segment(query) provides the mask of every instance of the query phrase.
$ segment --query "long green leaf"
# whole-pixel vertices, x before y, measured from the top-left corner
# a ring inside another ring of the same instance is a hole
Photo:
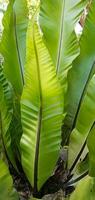
[[[16,163],[17,159],[20,159],[20,154],[19,156],[20,149],[19,149],[20,147],[19,142],[20,144],[20,140],[22,133],[21,118],[19,110],[19,103],[17,107],[14,96],[13,89],[11,85],[6,78],[4,74],[3,68],[4,67],[0,66],[0,117],[1,137],[3,144],[4,149],[6,152],[8,158],[12,164],[15,168],[17,171],[17,167],[19,167]]]
[[[27,12],[26,0],[21,1],[15,0],[15,4],[14,5],[14,0],[10,0],[7,10],[4,16],[3,23],[4,29],[1,44],[0,51],[4,57],[4,71],[6,75],[6,76],[13,86],[15,91],[17,95],[20,95],[22,91],[24,79],[23,76],[23,68],[25,56],[25,45],[27,25]]]
[[[95,59],[95,0],[93,0],[91,6],[90,5],[90,10],[87,18],[82,36],[80,42],[80,54],[78,58],[74,61],[72,68],[69,72],[68,79],[69,84],[68,82],[67,100],[66,98],[67,104],[67,114],[64,122],[63,131],[63,141],[65,137],[64,135],[69,136],[71,132],[75,127],[77,122],[78,115],[80,110],[81,104],[85,95],[87,88],[89,82],[95,70],[95,63],[94,65]]]
[[[26,174],[36,193],[40,189],[43,184],[49,177],[52,173],[57,160],[60,146],[61,136],[61,125],[62,121],[63,103],[63,99],[59,82],[56,77],[56,73],[49,54],[43,42],[38,29],[37,25],[30,22],[28,30],[27,39],[27,55],[26,64],[25,83],[21,103],[21,114],[23,129],[23,133],[21,141],[22,159],[22,163]]]
[[[11,142],[9,143],[7,142],[12,150],[15,160],[15,161],[19,159],[20,161],[20,154],[19,156],[20,149],[19,145],[22,132],[20,108],[20,96],[22,92],[24,80],[24,66],[25,62],[26,46],[26,36],[28,20],[28,14],[27,1],[25,0],[11,0],[9,3],[8,7],[3,20],[4,30],[2,38],[0,50],[2,54],[4,57],[4,72],[7,78],[11,83],[14,89],[14,93],[15,93],[13,100],[13,113],[11,117],[10,126],[8,126],[8,130],[7,133],[9,137],[8,139],[11,138]],[[10,158],[11,161],[14,166],[13,158]],[[4,118],[1,122],[3,123]],[[5,135],[6,131],[4,131]]]
[[[77,39],[74,31],[75,25],[79,18],[87,2],[86,0],[82,1],[78,0],[70,0],[72,1],[66,0],[41,0],[40,15],[40,23],[42,30],[44,34],[44,38],[47,46],[49,50],[53,60],[55,67],[56,65],[56,70],[61,80],[63,86],[64,80],[64,78],[66,75],[68,68],[72,65],[72,61],[76,58],[79,53],[79,51]]]
[[[20,167],[21,166],[17,166],[16,161],[19,160],[20,160],[20,140],[22,133],[21,118],[19,105],[18,100],[16,104],[16,101],[14,97],[13,89],[10,83],[9,83],[4,75],[3,69],[4,68],[0,67],[0,123],[1,131],[0,129],[1,135],[1,140],[3,143],[4,148],[6,152],[8,158],[16,169]]]
[[[5,148],[7,153],[10,160],[14,160],[13,157],[13,153],[11,147],[11,137],[8,130],[9,129],[12,118],[13,112],[13,91],[11,86],[8,82],[4,75],[3,70],[3,69],[0,65],[0,116],[1,130],[1,134],[3,142]]]
[[[87,90],[87,92],[82,103],[77,120],[75,129],[73,129],[73,130],[70,137],[69,146],[69,152],[68,163],[68,167],[72,167],[71,166],[75,161],[75,160],[77,157],[83,146],[84,145],[90,130],[95,120],[95,76],[93,76],[92,80],[91,80]]]

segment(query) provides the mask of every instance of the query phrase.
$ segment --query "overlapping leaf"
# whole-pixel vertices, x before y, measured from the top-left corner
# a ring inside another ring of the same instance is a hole
[[[53,60],[55,67],[56,65],[56,70],[60,78],[63,86],[64,82],[64,77],[66,76],[68,69],[72,64],[72,61],[76,58],[79,53],[79,51],[77,39],[74,31],[75,25],[79,18],[87,2],[86,0],[82,1],[78,0],[70,0],[72,1],[66,0],[41,0],[40,15],[40,23],[42,30],[44,34],[44,38],[47,46],[49,50]]]
[[[74,62],[73,65],[72,69],[70,70],[68,78],[69,82],[68,91],[67,96],[68,94],[67,102],[68,100],[67,111],[67,115],[64,122],[63,132],[63,136],[64,136],[69,137],[71,132],[71,135],[69,143],[69,168],[72,164],[73,167],[75,164],[76,160],[79,156],[79,152],[84,148],[86,141],[85,141],[95,119],[95,108],[94,104],[95,100],[94,98],[95,92],[95,77],[92,78],[93,75],[95,71],[95,64],[94,66],[95,58],[95,1],[92,1],[91,7],[86,21],[82,37],[80,43],[81,50],[80,55]],[[93,45],[90,44],[93,43]],[[64,137],[63,138],[64,141]]]
[[[1,134],[5,149],[6,149],[8,156],[11,160],[15,160],[13,159],[13,155],[11,147],[11,137],[9,131],[8,132],[12,118],[13,112],[13,92],[12,87],[8,82],[4,75],[2,66],[0,66],[0,120],[1,126],[0,124],[1,128]]]
[[[70,133],[76,125],[77,119],[83,98],[86,92],[87,87],[90,80],[95,70],[94,64],[95,60],[95,0],[93,0],[91,5],[90,9],[85,25],[84,29],[83,34],[80,41],[80,54],[78,58],[74,61],[72,68],[69,72],[68,79],[69,84],[68,82],[67,101],[67,113],[64,124],[64,128],[63,133],[66,133],[66,135]]]
[[[10,0],[7,10],[4,16],[3,23],[4,28],[0,49],[0,51],[4,57],[4,71],[8,79],[11,83],[17,95],[20,95],[22,91],[24,79],[23,76],[23,71],[25,59],[25,50],[26,50],[25,46],[27,26],[27,11],[26,0],[21,1],[15,0]]]
[[[22,133],[21,119],[20,110],[20,96],[22,92],[24,80],[24,74],[23,76],[24,70],[25,59],[26,49],[26,34],[27,30],[28,16],[27,1],[25,0],[19,1],[21,0],[11,0],[13,1],[9,1],[9,4],[3,20],[4,29],[1,44],[0,51],[4,57],[4,71],[5,75],[12,85],[14,90],[13,106],[13,113],[9,122],[10,125],[7,127],[8,129],[7,133],[9,138],[8,138],[8,144],[12,150],[12,151],[16,160],[20,159],[20,155],[19,144]],[[13,158],[10,158],[13,165]],[[6,134],[6,133],[5,129],[3,132],[5,132],[2,134]],[[9,139],[10,138],[11,138],[11,142],[10,144]],[[4,120],[5,119],[2,119],[2,124]]]
[[[39,190],[45,181],[49,178],[53,171],[57,160],[60,146],[61,136],[61,125],[62,121],[63,103],[63,99],[61,91],[61,87],[56,76],[56,73],[49,54],[44,44],[37,25],[30,22],[28,29],[27,42],[27,56],[26,63],[25,84],[21,101],[21,114],[23,129],[23,133],[21,141],[22,158],[22,162],[24,170],[31,184],[35,191]]]
[[[90,130],[95,120],[95,76],[93,76],[92,80],[91,80],[87,90],[87,92],[84,98],[84,101],[83,101],[78,115],[75,129],[72,131],[69,143],[69,155],[68,162],[70,167],[78,155],[84,144],[86,140]]]

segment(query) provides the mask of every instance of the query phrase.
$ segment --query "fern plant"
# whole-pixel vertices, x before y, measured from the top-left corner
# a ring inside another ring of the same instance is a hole
[[[86,0],[82,1],[78,0],[74,1],[65,0],[41,0],[33,9],[31,13],[28,2],[25,0],[10,0],[3,19],[3,23],[4,29],[0,46],[0,52],[4,58],[4,62],[0,64],[0,129],[2,142],[10,171],[14,180],[14,175],[13,171],[25,181],[29,186],[33,197],[40,199],[46,194],[51,194],[63,190],[63,197],[72,200],[76,199],[81,200],[94,198],[95,156],[94,139],[95,141],[95,74],[95,13],[95,0],[91,1],[88,13],[80,40],[79,41],[75,33],[75,26],[81,16],[89,1]]]

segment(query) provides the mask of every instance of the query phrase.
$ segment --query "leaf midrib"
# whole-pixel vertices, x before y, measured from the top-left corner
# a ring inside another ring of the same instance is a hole
[[[33,39],[34,47],[36,58],[37,70],[38,80],[39,88],[40,100],[40,104],[38,116],[38,125],[36,135],[37,135],[36,144],[35,158],[34,165],[34,193],[37,193],[38,191],[37,183],[38,179],[38,165],[39,153],[40,137],[41,132],[42,120],[42,89],[41,82],[40,71],[40,67],[38,55],[36,44],[35,39],[35,35],[34,24],[33,27]]]

